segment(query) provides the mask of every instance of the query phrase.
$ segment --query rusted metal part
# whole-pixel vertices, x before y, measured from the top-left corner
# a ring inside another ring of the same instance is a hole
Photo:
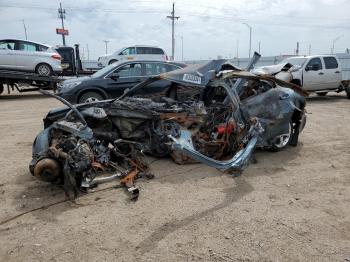
[[[186,127],[188,127],[196,123],[200,123],[204,121],[197,115],[190,115],[186,112],[181,112],[179,113],[164,113],[160,114],[160,119],[163,120],[173,120],[182,125]]]
[[[52,146],[51,145],[50,150],[54,155],[57,158],[70,159],[70,158],[69,154],[63,151],[62,149],[56,148],[56,146]]]
[[[60,178],[61,172],[61,168],[58,162],[55,160],[51,158],[43,158],[37,163],[34,169],[34,175],[41,180],[48,182],[53,182]]]
[[[100,163],[94,161],[94,162],[91,163],[92,169],[96,172],[102,172],[106,170],[106,167]]]
[[[135,187],[134,183],[138,175],[139,171],[137,168],[134,168],[130,170],[126,176],[121,179],[120,184],[126,187],[127,190],[130,195],[130,199],[132,200],[136,200],[138,198],[139,194],[139,189],[136,187]]]

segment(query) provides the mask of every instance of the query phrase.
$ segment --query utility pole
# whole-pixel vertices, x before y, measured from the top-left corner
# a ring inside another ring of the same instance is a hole
[[[245,23],[242,24],[246,25],[249,29],[249,34],[250,32],[249,37],[249,59],[251,56],[251,44],[252,32],[252,28],[249,24]]]
[[[258,51],[260,55],[261,49],[261,42],[259,40],[258,45],[258,50],[260,51]]]
[[[22,20],[24,28],[25,35],[25,39],[28,40],[27,37],[27,31],[26,26],[24,20]]]
[[[62,5],[60,1],[60,8],[58,10],[58,16],[61,20],[62,25],[62,29],[64,29],[64,20],[66,17],[65,18],[66,10],[64,9],[62,9]],[[65,36],[66,35],[62,34],[63,45],[65,46],[66,44],[65,40]]]
[[[105,53],[107,56],[108,50],[108,43],[111,42],[107,40],[103,40],[103,41],[105,44]]]
[[[89,47],[87,43],[86,47],[87,51],[87,60],[89,60]]]
[[[83,46],[82,49],[82,54],[81,59],[84,60],[85,60],[85,50]]]
[[[297,42],[296,51],[295,52],[298,57],[299,54],[299,42]]]
[[[174,32],[175,18],[177,21],[180,17],[179,16],[175,16],[175,3],[173,2],[172,10],[171,15],[172,16],[168,16],[166,17],[172,20],[172,60],[174,60],[175,50],[175,41]]]
[[[239,58],[239,39],[237,39],[236,50],[236,58]]]
[[[309,44],[309,57],[311,54],[311,44]]]

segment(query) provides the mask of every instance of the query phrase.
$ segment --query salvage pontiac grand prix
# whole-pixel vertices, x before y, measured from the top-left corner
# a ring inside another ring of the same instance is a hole
[[[109,178],[120,177],[131,193],[136,193],[132,180],[149,173],[145,159],[146,155],[161,157],[171,156],[178,164],[197,161],[232,174],[240,173],[247,165],[255,149],[260,148],[278,151],[289,145],[297,146],[299,135],[305,124],[305,92],[299,87],[267,75],[258,75],[242,70],[223,60],[215,60],[203,65],[195,65],[149,78],[127,91],[118,99],[101,101],[73,106],[63,99],[58,97],[67,107],[50,111],[44,120],[45,129],[38,134],[33,145],[33,156],[30,166],[31,174],[44,181],[62,183],[68,196],[76,197],[79,189],[92,187],[96,184]],[[167,84],[161,92],[145,95],[142,91],[150,84],[163,79]],[[105,178],[106,173],[111,175]]]

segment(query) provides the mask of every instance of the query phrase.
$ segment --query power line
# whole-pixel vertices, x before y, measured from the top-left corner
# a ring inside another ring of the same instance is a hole
[[[165,10],[149,9],[138,10],[130,9],[104,9],[93,7],[83,7],[79,6],[79,7],[72,6],[68,7],[66,5],[66,10],[73,10],[91,12],[104,12],[127,13],[146,13],[150,12],[155,13],[165,13]],[[328,17],[312,16],[302,16],[298,15],[298,16],[287,14],[282,14],[280,15],[276,14],[270,15],[272,14],[265,14],[261,13],[260,15],[265,15],[269,17],[276,17],[298,19],[310,19],[314,20],[316,19],[324,21],[325,20],[335,20],[339,21],[350,20],[350,18],[339,17],[335,18]],[[21,8],[38,9],[46,10],[57,9],[53,6],[48,6],[44,7],[40,4],[34,5],[10,4],[0,4],[1,7],[17,8]],[[222,8],[210,6],[202,5],[191,5],[190,3],[186,3],[186,7],[189,6],[193,6],[207,8],[222,11]],[[133,1],[133,3],[159,3],[159,1],[155,1],[149,0],[151,1]],[[230,9],[230,7],[225,6],[225,11],[231,11],[229,10],[236,11],[242,13],[242,12],[236,9]],[[231,20],[235,20],[237,16],[233,18],[232,16],[220,16],[223,18],[231,18]],[[218,17],[218,15],[203,15],[209,17]],[[200,15],[204,14],[199,13],[195,13],[191,12],[195,16]],[[256,12],[254,15],[256,16]]]
[[[209,15],[201,13],[190,13],[185,11],[181,13],[186,17],[198,17],[210,19],[214,19],[230,21],[237,22],[248,22],[251,24],[271,26],[286,27],[314,28],[325,29],[338,29],[340,28],[349,29],[350,27],[347,23],[343,24],[330,25],[320,24],[310,24],[290,22],[278,22],[270,23],[265,20],[249,19],[244,18],[220,15]],[[77,11],[84,12],[94,12],[117,13],[152,13],[165,14],[167,11],[152,9],[135,10],[127,9],[103,9],[95,8],[73,7],[66,7],[65,10]],[[55,7],[48,7],[28,5],[18,5],[0,4],[0,7],[17,8],[47,10],[51,10]],[[285,17],[290,18],[297,19],[300,17],[286,15],[286,16],[281,15],[284,19]],[[344,22],[344,20],[349,20],[349,18],[337,18],[332,19]],[[328,18],[312,17],[308,17],[311,19],[321,19],[323,20]],[[274,15],[269,15],[269,17],[273,17]]]

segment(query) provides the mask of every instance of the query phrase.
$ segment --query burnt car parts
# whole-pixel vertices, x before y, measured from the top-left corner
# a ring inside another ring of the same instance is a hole
[[[138,195],[139,191],[134,189],[133,182],[137,177],[150,177],[147,161],[145,154],[161,157],[170,156],[178,163],[198,161],[232,174],[239,173],[246,167],[256,147],[280,150],[288,144],[296,145],[299,134],[305,124],[304,110],[305,106],[304,91],[299,87],[270,76],[259,76],[240,69],[224,61],[213,61],[203,65],[197,65],[152,77],[128,90],[119,99],[102,101],[88,104],[73,105],[64,103],[69,107],[51,111],[44,120],[45,129],[37,136],[33,146],[33,157],[30,167],[32,173],[43,180],[63,183],[67,196],[76,197],[79,189],[95,186],[103,173],[109,173],[111,178],[120,178],[122,182],[129,190],[131,196]],[[165,90],[158,94],[152,94],[152,98],[138,97],[138,92],[151,83],[165,79],[172,84]]]

